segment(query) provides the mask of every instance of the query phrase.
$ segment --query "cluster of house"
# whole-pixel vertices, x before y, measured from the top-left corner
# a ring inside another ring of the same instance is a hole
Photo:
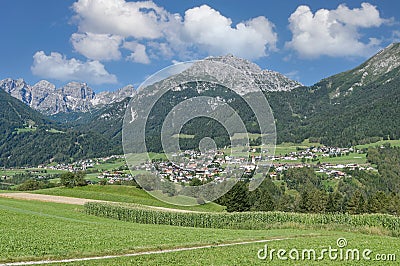
[[[38,168],[57,170],[76,172],[77,171],[85,171],[89,169],[94,167],[95,165],[99,165],[111,160],[116,159],[124,158],[124,156],[122,155],[110,155],[112,156],[98,158],[90,159],[85,159],[74,162],[68,164],[64,163],[60,163],[53,165],[54,164],[44,165],[38,165]]]
[[[134,180],[133,176],[130,174],[123,171],[103,171],[98,177],[99,179],[103,179],[107,180],[107,183],[112,184],[122,181],[130,181]]]
[[[356,164],[331,164],[327,163],[309,164],[305,162],[311,160],[317,160],[319,156],[326,157],[334,157],[347,155],[352,152],[360,152],[350,148],[324,147],[312,147],[283,155],[265,156],[267,155],[252,156],[249,158],[245,156],[228,156],[220,151],[210,151],[206,153],[192,150],[186,150],[179,154],[172,154],[173,160],[169,161],[147,162],[137,166],[136,165],[134,170],[155,170],[163,177],[177,183],[187,183],[196,178],[203,182],[211,180],[216,181],[223,181],[228,171],[232,169],[240,169],[242,173],[249,174],[253,173],[257,168],[262,167],[266,169],[274,169],[268,173],[274,179],[281,173],[290,168],[310,167],[314,168],[317,173],[323,173],[333,178],[341,178],[346,176],[344,169],[374,170],[374,168],[363,166]],[[38,168],[51,169],[69,171],[83,171],[88,170],[96,165],[102,164],[110,160],[123,158],[123,155],[113,155],[108,157],[82,160],[69,164],[43,165],[39,165]],[[110,170],[112,171],[104,171],[98,175],[98,179],[103,179],[112,184],[118,181],[130,181],[134,179],[132,175],[124,171]]]
[[[219,181],[223,181],[228,168],[236,167],[246,174],[250,174],[256,169],[260,167],[274,169],[268,173],[274,179],[282,172],[290,168],[294,168],[309,167],[314,168],[317,173],[322,173],[327,175],[331,178],[339,179],[346,176],[344,169],[376,170],[370,166],[359,165],[354,163],[350,164],[339,164],[323,163],[313,164],[305,163],[301,158],[310,159],[316,159],[320,156],[325,157],[334,157],[347,155],[352,152],[354,152],[354,148],[318,147],[312,147],[282,156],[278,155],[274,156],[252,156],[250,159],[245,157],[235,157],[227,156],[223,153],[218,151],[213,154],[202,154],[199,152],[189,150],[174,156],[181,158],[182,156],[187,159],[179,163],[167,161],[158,162],[155,167],[162,177],[166,178],[174,182],[189,182],[195,178],[204,181],[210,180]],[[154,165],[149,162],[136,168],[150,170]],[[302,163],[279,162],[279,160],[296,161],[302,160]],[[201,163],[199,158],[206,158]]]
[[[353,163],[351,164],[338,164],[324,163],[316,165],[317,164],[291,164],[284,163],[280,164],[274,164],[274,171],[270,172],[269,174],[272,179],[276,179],[277,176],[284,171],[293,168],[298,168],[309,167],[314,168],[316,173],[320,173],[325,174],[332,178],[339,179],[343,177],[346,177],[346,173],[344,169],[354,170],[359,169],[357,170],[375,171],[376,169],[370,166],[365,166]]]
[[[31,169],[26,167],[22,167],[20,168],[10,168],[6,170],[14,170],[12,169],[19,170],[23,170],[25,171],[20,173],[23,174],[25,174],[34,175],[36,179],[40,180],[44,180],[49,178],[46,175],[46,170],[39,170]],[[12,174],[8,175],[6,174],[4,174],[0,176],[0,181],[5,181],[13,177],[13,175]]]
[[[261,156],[252,156],[250,159],[244,156],[228,156],[220,151],[211,151],[204,154],[198,151],[191,150],[187,150],[179,154],[171,154],[174,158],[174,162],[168,161],[163,161],[154,163],[148,162],[136,167],[136,170],[150,170],[155,169],[164,178],[176,183],[188,183],[194,179],[197,179],[203,182],[212,180],[216,182],[220,182],[224,180],[229,172],[230,176],[236,170],[240,173],[251,174],[256,168],[256,161],[261,160]]]
[[[295,152],[291,152],[287,154],[283,155],[276,155],[270,158],[270,160],[274,161],[278,160],[295,161],[305,159],[313,160],[318,158],[318,156],[325,157],[338,157],[347,155],[350,153],[354,152],[354,148],[349,148],[327,147],[323,146],[321,147],[312,147],[301,150]],[[362,152],[358,150],[357,150],[356,152]]]
[[[179,154],[171,154],[175,162],[166,161],[156,162],[153,166],[163,178],[165,178],[177,183],[187,183],[196,178],[203,182],[211,179],[217,181],[221,181],[226,172],[222,166],[225,162],[224,154],[221,152],[214,152],[202,153],[198,151],[190,150],[186,150]],[[151,167],[150,161],[143,166],[147,168]]]

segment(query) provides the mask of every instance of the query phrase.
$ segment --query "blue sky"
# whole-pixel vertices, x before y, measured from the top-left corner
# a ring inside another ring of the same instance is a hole
[[[390,43],[400,41],[400,2],[396,0],[364,1],[296,1],[292,0],[270,1],[164,1],[128,2],[124,0],[65,0],[61,1],[47,0],[1,0],[0,33],[2,37],[0,43],[0,79],[8,77],[25,79],[28,83],[33,84],[44,78],[60,86],[71,80],[86,82],[97,91],[116,89],[128,84],[139,85],[149,75],[175,62],[200,59],[210,55],[221,55],[229,53],[246,58],[258,64],[261,68],[278,71],[307,85],[311,85],[323,78],[353,68]]]

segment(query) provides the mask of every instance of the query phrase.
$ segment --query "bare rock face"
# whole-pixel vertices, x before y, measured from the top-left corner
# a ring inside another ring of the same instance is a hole
[[[117,90],[113,92],[108,91],[104,91],[97,94],[95,96],[92,100],[92,104],[95,106],[102,105],[106,105],[112,103],[119,102],[123,100],[128,97],[131,97],[136,94],[136,91],[133,85],[128,85],[124,87]]]
[[[30,86],[22,79],[20,79],[14,80],[10,78],[6,78],[6,79],[0,81],[0,87],[12,96],[18,99],[26,104],[30,103],[32,98]]]
[[[252,78],[255,83],[259,85],[260,89],[264,91],[289,91],[297,87],[303,86],[301,83],[290,79],[282,74],[278,72],[270,70],[262,70],[258,65],[247,60],[246,59],[238,58],[232,55],[225,55],[227,56],[211,57],[206,58],[206,60],[218,61],[229,65],[242,71]]]
[[[62,96],[67,108],[66,112],[76,111],[80,112],[84,112],[88,111],[93,107],[91,101],[95,96],[94,91],[89,87],[88,87],[86,83],[70,82],[64,86],[58,91]]]
[[[38,109],[43,102],[49,95],[55,93],[56,89],[55,85],[45,80],[41,80],[33,86],[31,88],[31,94],[32,96],[31,101],[29,105],[34,109]]]
[[[48,81],[42,80],[32,86],[28,84],[22,79],[15,80],[8,78],[0,81],[0,87],[14,97],[20,100],[34,109],[48,115],[53,115],[62,112],[87,112],[94,108],[108,105],[114,103],[123,101],[126,97],[131,97],[136,94],[136,90],[132,85],[128,85],[115,91],[106,91],[96,94],[86,83],[74,82],[70,82],[60,88],[56,88],[56,86]],[[247,60],[235,57],[230,54],[225,56],[205,58],[208,60],[218,61],[229,65],[237,69],[244,73],[263,91],[289,91],[303,85],[299,82],[292,80],[277,72],[269,70],[263,70],[257,65]],[[242,84],[241,94],[245,94],[249,92],[247,88],[247,81]],[[215,75],[216,69],[202,69],[202,71],[212,71]],[[220,70],[220,75],[224,76],[226,71],[224,68]],[[194,64],[193,68],[187,71],[196,71],[196,64]]]
[[[9,78],[0,81],[0,88],[29,106],[34,109],[48,115],[53,115],[62,112],[87,112],[94,108],[121,101],[134,95],[136,91],[132,85],[128,85],[120,89],[113,92],[102,92],[97,95],[95,93],[86,83],[74,82],[70,82],[62,87],[57,89],[55,85],[48,81],[42,80],[32,86],[28,85],[23,79],[16,80]]]

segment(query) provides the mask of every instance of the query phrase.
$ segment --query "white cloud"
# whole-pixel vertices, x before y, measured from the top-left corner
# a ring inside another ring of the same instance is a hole
[[[133,52],[127,57],[127,60],[129,60],[137,63],[148,64],[150,63],[150,60],[146,52],[146,46],[143,45],[136,42],[125,42],[123,46],[127,49]]]
[[[371,27],[378,27],[385,21],[380,16],[379,12],[376,7],[368,3],[362,3],[360,8],[349,9],[346,5],[343,4],[339,5],[337,9],[330,12],[332,18],[344,23],[344,24],[358,27],[362,27],[366,28]]]
[[[128,37],[153,39],[162,37],[162,31],[163,23],[169,20],[169,13],[151,1],[137,2],[127,2],[124,0],[110,0],[106,1],[92,0],[79,0],[73,4],[73,9],[76,13],[75,19],[79,22],[79,32],[89,32],[101,34],[113,34]]]
[[[266,56],[266,50],[271,49],[275,49],[275,45],[277,41],[277,35],[273,30],[274,25],[264,17],[259,17],[240,23],[233,27],[231,19],[225,17],[215,10],[206,5],[186,10],[183,24],[185,37],[187,37],[189,43],[194,44],[205,50],[209,54],[214,55],[218,55],[230,53],[247,58],[252,59]]]
[[[83,55],[88,58],[94,60],[102,60],[106,61],[111,60],[117,60],[121,58],[121,54],[119,50],[119,47],[122,41],[122,37],[116,35],[87,33],[82,34],[78,33],[74,33],[71,37],[71,41],[75,50]]]
[[[71,40],[76,51],[90,59],[101,60],[114,60],[120,58],[121,50],[120,42],[130,42],[141,43],[129,57],[135,62],[150,63],[149,58],[160,58],[169,60],[176,56],[181,59],[188,59],[195,54],[206,55],[219,55],[231,53],[237,56],[254,59],[266,56],[269,51],[276,49],[277,35],[274,30],[274,25],[265,17],[258,17],[233,25],[231,20],[210,7],[205,5],[187,10],[183,18],[180,14],[173,14],[151,1],[139,2],[127,2],[123,0],[110,0],[106,1],[92,0],[78,0],[72,7],[75,13],[74,19],[78,26],[78,32],[72,35]]]
[[[59,53],[55,52],[50,53],[48,56],[42,51],[37,51],[33,57],[34,61],[31,70],[33,74],[44,78],[48,78],[63,81],[69,81],[73,80],[78,81],[83,81],[95,84],[116,83],[117,79],[115,75],[108,73],[105,69],[104,65],[97,61],[91,61],[83,62],[74,58],[68,59]]]
[[[313,14],[308,6],[299,6],[295,12],[291,14],[289,20],[290,24],[289,27],[292,32],[293,36],[291,41],[286,43],[286,46],[295,50],[301,57],[308,58],[314,58],[322,55],[333,56],[367,56],[377,50],[379,43],[376,38],[371,38],[368,43],[361,41],[361,35],[358,29],[363,28],[378,27],[386,21],[381,18],[379,12],[376,7],[368,3],[363,3],[360,8],[350,9],[344,5],[340,5],[334,10],[320,9]]]
[[[151,48],[152,54],[151,56],[154,58],[159,58],[161,57],[165,59],[168,59],[173,57],[174,53],[172,49],[168,43],[164,42],[157,42],[151,41],[153,42],[148,42],[148,47]]]

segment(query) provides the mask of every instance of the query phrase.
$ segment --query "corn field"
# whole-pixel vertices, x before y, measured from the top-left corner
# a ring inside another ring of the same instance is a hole
[[[85,204],[85,212],[90,215],[115,219],[137,223],[148,224],[157,224],[178,226],[208,228],[241,229],[265,229],[274,224],[279,224],[290,223],[308,225],[343,225],[355,227],[378,227],[387,229],[396,235],[400,235],[400,217],[383,214],[365,214],[361,215],[339,214],[308,214],[296,213],[274,212],[252,212],[230,213],[181,212],[177,212],[151,209],[139,206],[131,206],[120,204],[115,204],[90,202]]]

